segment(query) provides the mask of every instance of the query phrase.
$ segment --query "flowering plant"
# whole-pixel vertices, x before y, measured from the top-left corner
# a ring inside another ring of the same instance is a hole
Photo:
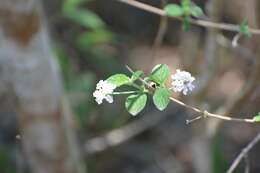
[[[168,66],[164,64],[157,64],[148,76],[144,76],[143,71],[138,71],[134,72],[130,69],[132,76],[130,77],[124,74],[116,74],[109,77],[108,79],[99,81],[96,86],[96,89],[93,94],[97,103],[101,104],[105,98],[106,102],[113,103],[113,95],[118,95],[125,94],[129,95],[126,99],[125,106],[129,113],[135,116],[144,109],[147,101],[147,94],[153,95],[153,101],[156,107],[161,111],[165,109],[168,105],[170,101],[171,92],[181,92],[186,96],[190,90],[191,92],[194,88],[193,82],[195,79],[189,72],[178,70],[171,76],[172,80],[172,87],[166,87],[166,82],[170,75],[170,71]],[[127,91],[114,92],[114,90],[124,85],[132,86],[135,90]],[[142,81],[138,84],[137,80]]]

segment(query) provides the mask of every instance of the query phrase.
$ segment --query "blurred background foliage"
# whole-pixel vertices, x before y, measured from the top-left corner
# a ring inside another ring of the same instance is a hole
[[[63,0],[60,6],[60,13],[62,22],[52,25],[52,34],[54,35],[56,44],[54,51],[57,58],[60,63],[62,72],[64,79],[64,84],[74,110],[82,141],[120,127],[134,120],[140,119],[139,117],[133,118],[125,111],[122,102],[124,98],[117,98],[113,105],[106,104],[99,106],[95,103],[92,94],[97,81],[117,72],[127,72],[123,65],[128,64],[135,66],[133,68],[142,68],[145,72],[149,71],[153,64],[167,62],[171,61],[172,52],[182,52],[182,41],[185,37],[181,30],[181,23],[173,21],[168,23],[168,27],[162,44],[158,51],[158,58],[152,59],[151,48],[159,26],[160,18],[152,14],[147,13],[137,9],[113,2],[109,2],[100,0]],[[149,168],[149,164],[154,164],[154,161],[145,161],[149,155],[144,154],[143,159],[138,156],[134,156],[122,152],[119,146],[119,151],[111,149],[100,154],[88,157],[87,162],[89,172],[133,172],[141,172]],[[214,139],[212,144],[213,173],[225,172],[230,164],[230,154],[225,153],[225,145],[232,145],[230,141],[226,144],[223,144],[223,133],[219,132]],[[122,146],[123,150],[133,150],[136,154],[142,145],[148,145],[157,138],[144,143],[141,141],[156,136],[158,129],[143,134],[133,142],[138,148],[130,147],[131,143]],[[197,56],[201,56],[205,34],[204,29],[193,27],[190,33],[197,34],[202,38],[193,37],[202,41],[196,54]],[[221,56],[224,57],[221,61],[223,68],[231,63],[228,56],[232,56],[228,49],[221,49]],[[222,19],[230,22],[240,20],[236,17],[230,17],[226,16]],[[160,6],[160,1],[154,0],[148,3],[152,5]],[[204,9],[205,1],[194,1]],[[191,172],[192,168],[189,166],[183,170],[178,172]],[[175,145],[163,150],[178,150]],[[185,162],[184,156],[179,156],[180,162]],[[227,37],[231,39],[233,35],[223,32]],[[122,169],[120,163],[124,165],[128,163],[131,166],[127,166]],[[243,172],[243,166],[242,166],[238,172]],[[187,166],[191,164],[190,161],[186,161]],[[161,172],[155,169],[150,172]],[[177,123],[182,123],[185,127],[184,122],[180,121]],[[158,128],[165,125],[161,123]],[[239,151],[239,147],[233,151]],[[228,12],[223,12],[223,16]],[[167,50],[169,45],[171,50]],[[168,136],[179,139],[178,137]],[[187,38],[191,41],[193,38]]]
[[[70,44],[76,53],[75,57],[70,57],[66,51],[61,45],[54,49],[59,62],[64,79],[64,84],[73,105],[78,122],[81,128],[86,127],[90,117],[88,116],[96,110],[96,105],[93,100],[92,94],[97,80],[101,77],[105,77],[112,73],[116,70],[122,68],[116,60],[116,56],[112,47],[117,41],[116,34],[110,31],[105,23],[95,12],[88,8],[88,4],[94,1],[92,0],[64,0],[62,3],[62,7],[61,14],[73,27],[70,33],[71,40]],[[91,69],[95,69],[95,71],[89,69],[83,66],[89,67],[91,64]],[[96,73],[96,69],[103,69],[97,71],[100,73]]]

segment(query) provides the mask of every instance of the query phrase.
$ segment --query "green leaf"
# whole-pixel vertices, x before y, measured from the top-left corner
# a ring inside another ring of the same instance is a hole
[[[130,82],[130,78],[124,74],[116,74],[111,76],[106,80],[109,82],[117,86],[118,87],[122,85],[126,84]]]
[[[181,0],[181,3],[182,7],[189,6],[190,6],[191,2],[190,0]]]
[[[76,22],[84,27],[90,28],[93,29],[98,29],[104,27],[104,23],[101,18],[91,11],[86,9],[72,9],[67,11],[66,10],[65,16],[69,18],[75,22]]]
[[[89,31],[85,32],[79,35],[77,39],[77,42],[80,47],[84,49],[85,48],[94,48],[92,47],[99,44],[108,43],[111,41],[112,41],[113,37],[112,33],[103,29],[95,29],[97,30]]]
[[[153,96],[153,101],[157,108],[161,111],[165,109],[169,103],[170,101],[170,91],[168,89],[164,88],[160,88],[156,89],[156,90]]]
[[[239,27],[239,32],[246,36],[250,37],[252,35],[249,28],[247,21],[245,21],[241,23]]]
[[[138,114],[138,113],[142,111],[146,104],[147,100],[147,95],[143,93],[135,95],[132,95],[128,96],[125,103],[125,106],[128,112],[134,116]]]
[[[72,9],[76,9],[79,5],[83,3],[85,0],[65,0],[63,4],[63,11],[66,12]]]
[[[170,16],[176,17],[181,16],[183,15],[183,11],[182,9],[179,5],[175,4],[171,4],[167,5],[164,9],[167,15]]]
[[[254,122],[260,122],[260,112],[253,118]]]
[[[137,71],[133,73],[131,77],[131,82],[133,82],[142,76],[144,73],[143,71]]]
[[[199,6],[195,5],[191,7],[190,11],[191,15],[195,17],[199,17],[203,15],[204,14],[203,11]]]
[[[185,16],[189,16],[190,15],[191,5],[191,4],[190,0],[182,0],[181,2],[181,6],[184,14]]]
[[[161,85],[163,85],[169,76],[170,75],[170,71],[168,66],[164,64],[159,64],[155,66],[152,71],[150,77],[151,80]]]

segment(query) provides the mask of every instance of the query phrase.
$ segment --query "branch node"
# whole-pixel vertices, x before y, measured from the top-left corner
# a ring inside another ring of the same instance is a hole
[[[208,111],[204,110],[203,113],[203,118],[207,118],[209,115]]]

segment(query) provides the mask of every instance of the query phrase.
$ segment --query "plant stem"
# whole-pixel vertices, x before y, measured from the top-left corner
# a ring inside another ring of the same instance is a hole
[[[113,92],[112,95],[121,95],[134,94],[139,92],[141,91],[124,91],[122,92]]]
[[[242,158],[246,157],[246,156],[251,149],[260,141],[260,133],[258,133],[256,137],[245,147],[233,162],[229,169],[228,169],[227,173],[231,173],[234,172],[235,169],[238,165],[242,159]]]
[[[240,30],[240,29],[239,25],[232,24],[226,23],[217,23],[205,20],[195,19],[190,19],[190,22],[195,25],[207,28],[213,28],[228,31],[235,32],[239,32]],[[167,16],[166,12],[163,10],[159,8],[151,6],[141,2],[133,0],[118,0],[118,1],[134,7],[147,11],[151,13],[156,14],[160,16]],[[260,30],[258,29],[249,28],[250,33],[255,34],[260,34]],[[185,19],[182,17],[169,17],[176,20],[182,21]]]
[[[142,90],[142,88],[138,85],[134,83],[131,83],[130,86],[132,86],[139,90]]]

